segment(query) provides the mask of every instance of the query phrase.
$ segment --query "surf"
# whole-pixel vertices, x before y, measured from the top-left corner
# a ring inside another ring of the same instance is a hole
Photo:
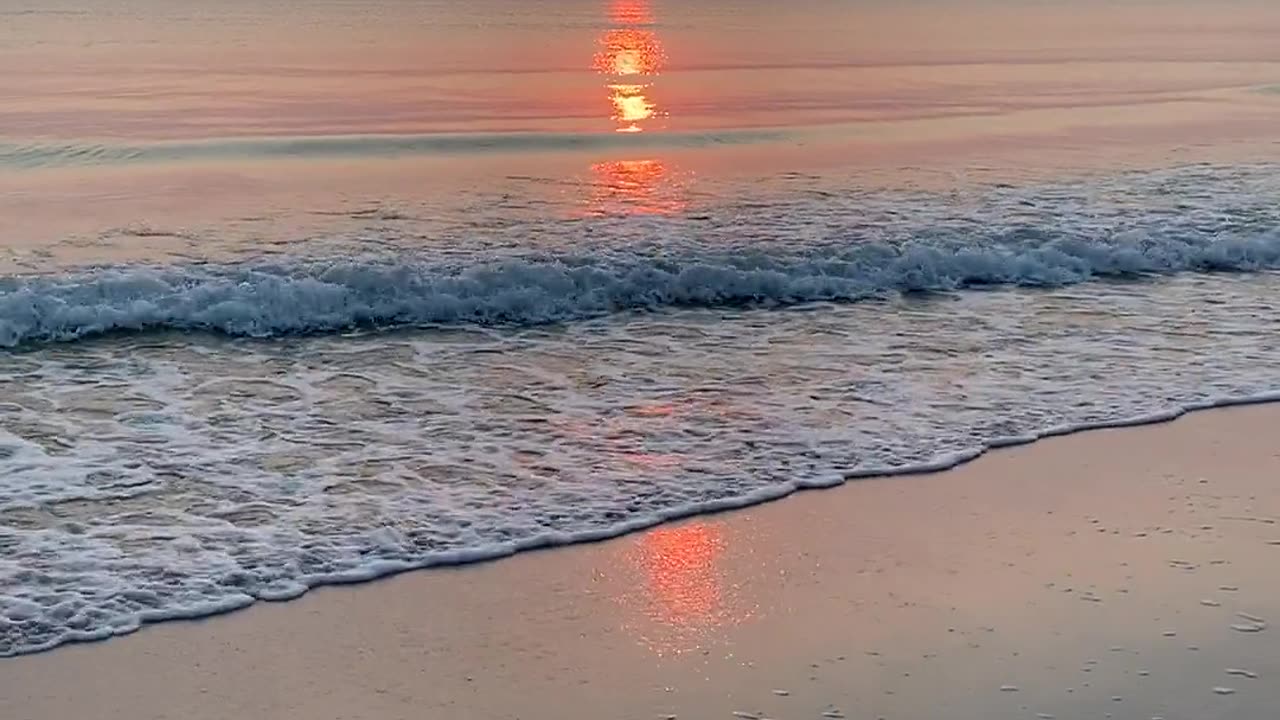
[[[448,265],[410,254],[396,258],[199,265],[106,267],[68,275],[0,278],[0,347],[76,340],[121,331],[182,330],[261,338],[428,325],[526,326],[596,318],[616,313],[680,308],[775,307],[822,301],[856,302],[897,293],[941,292],[1006,286],[1058,287],[1102,279],[1154,277],[1184,272],[1253,272],[1280,269],[1280,232],[1269,230],[1235,235],[1164,236],[1157,234],[1102,240],[1071,238],[1016,244],[968,246],[914,241],[901,245],[862,243],[799,254],[761,248],[736,252],[659,255],[627,253],[475,261],[471,264]]]

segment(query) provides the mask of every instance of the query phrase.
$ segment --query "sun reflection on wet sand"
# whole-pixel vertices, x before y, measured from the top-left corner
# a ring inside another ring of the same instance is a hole
[[[736,606],[733,588],[727,584],[721,562],[727,548],[727,540],[721,523],[701,521],[678,526],[654,529],[639,535],[624,554],[628,570],[633,572],[635,585],[620,597],[627,610],[624,628],[659,656],[678,655],[706,647],[723,627],[741,622],[753,615],[749,610]]]

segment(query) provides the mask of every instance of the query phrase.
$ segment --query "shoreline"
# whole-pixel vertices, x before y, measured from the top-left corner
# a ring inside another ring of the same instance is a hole
[[[65,639],[33,649],[0,655],[0,663],[34,655],[50,653],[67,646],[94,645],[129,636],[153,626],[176,623],[200,622],[228,615],[266,603],[287,604],[315,591],[330,587],[360,586],[418,571],[444,570],[496,562],[532,553],[607,542],[673,524],[763,506],[812,490],[833,490],[856,482],[916,476],[943,475],[967,466],[996,452],[1037,445],[1043,441],[1103,431],[1165,425],[1197,413],[1280,403],[1280,389],[1249,395],[1224,397],[1141,416],[1073,425],[1053,426],[1035,434],[995,438],[983,446],[914,465],[834,472],[820,477],[764,488],[749,494],[670,508],[656,515],[634,519],[612,527],[573,532],[550,532],[521,541],[495,546],[446,551],[414,563],[383,562],[357,572],[333,574],[320,578],[303,578],[298,589],[267,596],[248,596],[218,603],[216,607],[167,610],[141,617],[132,626]]]
[[[249,597],[221,603],[217,607],[161,611],[152,616],[140,618],[138,624],[118,632],[94,633],[11,654],[0,654],[0,661],[53,651],[65,645],[92,644],[130,635],[152,625],[172,622],[197,621],[237,612],[261,603],[287,603],[317,589],[333,586],[361,585],[411,572],[492,562],[527,553],[608,541],[672,523],[744,509],[781,500],[803,491],[833,489],[854,481],[945,473],[973,462],[993,452],[1037,443],[1044,440],[1097,431],[1170,423],[1191,413],[1280,402],[1279,390],[1243,396],[1231,396],[1137,417],[1052,427],[1036,434],[995,438],[982,447],[945,456],[916,465],[835,472],[827,476],[767,488],[739,497],[725,498],[672,508],[657,515],[633,520],[613,527],[569,533],[551,532],[522,541],[489,548],[470,548],[440,553],[418,563],[398,564],[387,561],[361,572],[337,574],[320,578],[304,578],[301,589],[269,596]]]
[[[450,717],[486,718],[823,717],[931,717],[942,706],[948,718],[1016,718],[1110,710],[1117,717],[1256,717],[1280,698],[1264,679],[1280,672],[1280,660],[1269,653],[1267,620],[1280,616],[1280,584],[1270,572],[1280,499],[1270,484],[1280,462],[1263,429],[1280,417],[1280,406],[1258,405],[1189,416],[1181,422],[1079,434],[996,453],[950,471],[919,476],[911,482],[873,479],[736,512],[685,520],[628,536],[493,562],[401,574],[378,583],[322,588],[290,603],[260,603],[242,612],[190,622],[163,623],[110,642],[68,645],[55,651],[0,660],[0,715],[21,720],[86,716],[137,720],[166,717],[392,718]]]

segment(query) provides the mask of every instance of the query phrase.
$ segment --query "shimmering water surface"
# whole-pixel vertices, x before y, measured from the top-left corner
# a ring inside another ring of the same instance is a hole
[[[1280,9],[1271,3],[802,0],[798,2],[593,0],[194,2],[16,1],[0,11],[0,656],[127,632],[147,621],[204,614],[297,595],[313,586],[614,534],[690,513],[745,504],[859,475],[953,463],[997,444],[1276,392],[1275,296],[1280,257],[1279,48]]]

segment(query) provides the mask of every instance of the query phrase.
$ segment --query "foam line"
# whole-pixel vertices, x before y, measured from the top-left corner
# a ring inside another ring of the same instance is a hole
[[[286,592],[256,597],[246,594],[232,595],[210,603],[145,611],[132,618],[88,631],[71,630],[48,642],[1,653],[0,658],[45,651],[66,643],[97,641],[131,633],[147,624],[172,620],[194,620],[246,608],[258,600],[279,601],[299,597],[309,589],[327,585],[363,583],[395,574],[434,567],[463,565],[494,560],[529,551],[607,540],[682,519],[739,509],[780,499],[802,490],[831,488],[858,480],[933,473],[947,471],[977,459],[991,450],[1027,444],[1043,439],[1084,432],[1171,422],[1190,412],[1280,401],[1280,390],[1249,395],[1224,397],[1140,416],[1114,420],[1050,427],[1037,434],[993,439],[981,447],[947,455],[914,465],[858,469],[770,486],[743,495],[692,503],[629,519],[611,526],[572,532],[548,532],[515,542],[501,543],[429,554],[414,562],[380,560],[353,571],[307,575]]]

